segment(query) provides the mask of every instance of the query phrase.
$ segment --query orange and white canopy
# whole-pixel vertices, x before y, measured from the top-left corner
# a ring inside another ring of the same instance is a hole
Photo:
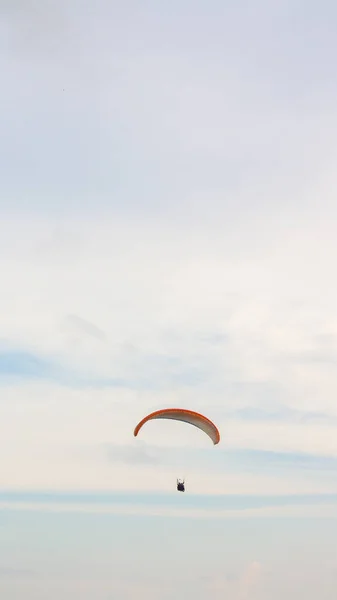
[[[203,415],[199,413],[190,410],[178,408],[169,408],[158,410],[149,414],[140,421],[134,430],[134,436],[137,436],[140,430],[146,422],[155,419],[171,419],[188,423],[204,431],[211,439],[214,445],[218,444],[220,440],[220,434],[218,429],[213,422]]]

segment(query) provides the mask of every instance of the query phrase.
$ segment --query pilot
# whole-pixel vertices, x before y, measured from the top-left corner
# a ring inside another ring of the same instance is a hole
[[[179,481],[179,479],[177,479],[177,490],[183,492],[185,491],[184,481]]]

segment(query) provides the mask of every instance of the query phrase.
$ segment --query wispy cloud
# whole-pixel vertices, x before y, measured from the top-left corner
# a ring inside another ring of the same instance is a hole
[[[0,495],[0,510],[43,510],[79,512],[85,511],[132,514],[180,516],[195,518],[200,516],[212,518],[223,517],[267,516],[298,515],[303,511],[303,518],[313,515],[329,516],[337,513],[337,494],[310,494],[302,495],[298,494],[277,496],[269,495],[242,495],[232,494],[211,496],[213,495],[191,494],[185,495],[183,499],[176,491],[171,494],[146,493],[70,492],[46,492],[40,491],[32,492],[4,491]]]
[[[322,423],[328,423],[332,424],[337,422],[337,417],[327,413],[303,410],[298,410],[285,405],[278,405],[276,401],[272,408],[268,409],[251,406],[243,407],[237,410],[223,411],[223,416],[225,417],[242,419],[244,421],[260,422],[262,421],[292,423],[307,423],[311,422]]]
[[[65,319],[64,325],[70,329],[72,329],[76,332],[88,335],[93,337],[101,341],[105,341],[106,337],[103,331],[96,325],[77,315],[68,315]]]
[[[52,381],[66,385],[73,386],[75,385],[80,386],[105,386],[128,387],[128,382],[120,379],[96,379],[94,373],[90,378],[90,374],[81,373],[64,364],[53,357],[49,358],[45,356],[38,356],[28,352],[20,351],[5,351],[0,352],[0,384],[7,385],[10,381],[17,384],[26,380],[43,380]]]
[[[0,565],[0,577],[7,577],[16,579],[25,578],[35,577],[37,576],[37,572],[33,570],[28,568]]]
[[[182,463],[191,471],[208,470],[213,473],[220,472],[251,471],[257,473],[262,470],[281,474],[285,470],[289,472],[306,470],[319,473],[323,471],[330,472],[331,476],[337,479],[337,456],[322,456],[308,453],[280,452],[268,450],[219,448],[215,451],[211,448],[202,447],[198,449],[184,445],[181,439],[179,446],[174,447],[152,444],[148,444],[142,440],[137,440],[137,444],[109,444],[106,448],[107,457],[112,462],[130,464],[157,464],[163,467],[178,465]]]
[[[138,464],[143,465],[152,465],[161,464],[165,455],[169,451],[166,449],[149,447],[145,444],[141,443],[136,446],[130,444],[128,445],[116,445],[110,444],[107,448],[107,457],[112,462],[120,462],[127,465],[129,464],[136,465]]]
[[[55,367],[45,359],[23,352],[8,351],[0,353],[0,376],[11,376],[33,378],[37,377],[46,378],[53,378],[55,375]]]
[[[117,387],[133,389],[146,389],[151,390],[185,386],[197,386],[199,382],[204,381],[208,374],[193,364],[189,365],[189,361],[177,356],[163,355],[161,353],[149,355],[138,348],[136,362],[134,354],[123,356],[123,349],[121,349],[119,360],[125,362],[124,377],[118,376],[119,371],[111,365],[111,376],[97,376],[95,369],[84,369],[75,364],[71,365],[62,357],[38,355],[22,350],[4,350],[0,352],[0,381],[7,383],[9,379],[19,381],[27,379],[43,379],[71,385],[109,387]],[[106,338],[97,335],[95,330],[94,337],[101,340]],[[89,335],[93,335],[90,329]],[[117,370],[117,375],[113,375]]]

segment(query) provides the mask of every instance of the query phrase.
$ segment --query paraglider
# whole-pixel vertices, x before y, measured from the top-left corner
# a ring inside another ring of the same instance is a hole
[[[213,422],[203,415],[194,411],[178,408],[168,408],[155,411],[144,417],[137,425],[134,430],[134,436],[136,437],[141,429],[148,421],[158,419],[170,419],[187,423],[192,425],[200,429],[210,438],[214,445],[218,444],[220,440],[220,434],[218,429]],[[177,490],[184,492],[185,490],[185,480],[181,481],[177,479]]]

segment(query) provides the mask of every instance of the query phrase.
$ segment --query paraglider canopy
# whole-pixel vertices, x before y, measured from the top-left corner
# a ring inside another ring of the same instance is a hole
[[[171,419],[188,423],[200,429],[210,437],[214,445],[218,444],[220,440],[220,434],[214,423],[205,416],[199,413],[190,410],[178,408],[169,408],[165,409],[161,409],[151,413],[142,419],[134,429],[134,436],[136,437],[145,423],[154,419]]]

